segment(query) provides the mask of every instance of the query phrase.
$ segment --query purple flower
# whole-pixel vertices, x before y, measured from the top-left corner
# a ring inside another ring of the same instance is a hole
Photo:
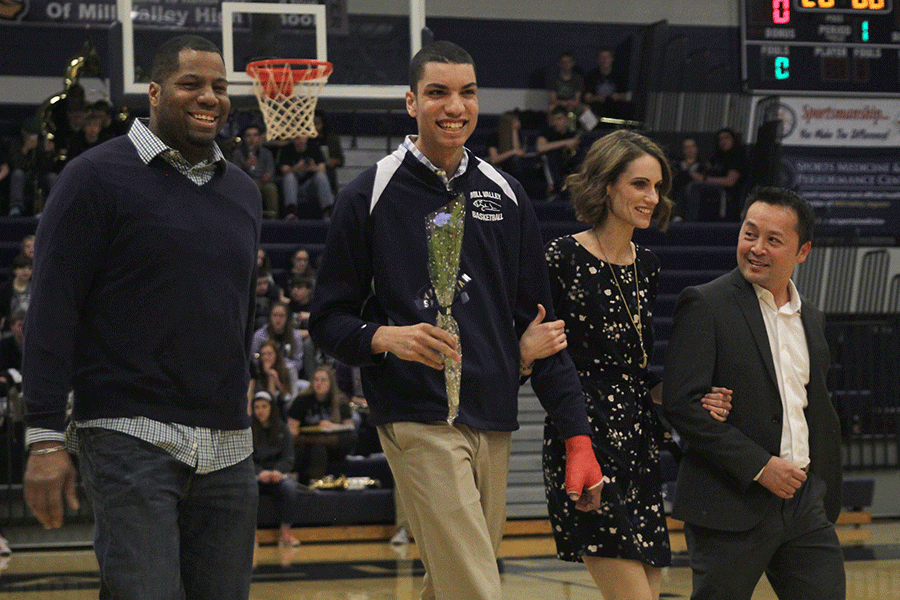
[[[451,218],[451,214],[444,212],[437,214],[434,218],[434,222],[436,226],[441,227],[449,223]]]

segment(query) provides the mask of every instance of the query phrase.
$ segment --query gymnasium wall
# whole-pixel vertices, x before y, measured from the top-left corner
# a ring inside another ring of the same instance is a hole
[[[497,0],[478,4],[476,16],[473,2],[458,0],[443,3],[429,2],[426,24],[438,39],[452,40],[466,47],[475,57],[482,89],[541,90],[561,51],[572,51],[585,72],[594,66],[597,47],[606,46],[616,48],[626,68],[637,37],[650,23],[665,19],[670,23],[668,34],[689,40],[690,50],[702,50],[713,59],[710,65],[728,76],[714,78],[715,92],[732,92],[740,90],[740,65],[737,0],[714,2],[652,0],[626,3],[592,0],[519,3],[509,0]],[[0,135],[10,135],[22,118],[47,98],[62,89],[62,78],[67,62],[76,55],[86,39],[90,38],[97,50],[102,65],[111,65],[115,50],[110,48],[109,25],[68,25],[57,23],[4,23],[0,19],[0,33],[4,48],[0,62]],[[408,47],[407,2],[403,0],[348,0],[348,10],[354,27],[363,28],[368,17],[390,25],[388,48]],[[361,67],[370,73],[379,68],[393,81],[379,81],[373,83],[404,83],[406,56],[391,56],[392,52],[370,51],[371,63]],[[510,95],[514,100],[509,108],[519,104],[523,93]],[[351,75],[335,72],[334,83]],[[347,60],[345,64],[359,64],[358,60]]]
[[[739,0],[632,0],[626,1],[604,0],[568,0],[561,2],[542,0],[527,2],[518,2],[514,0],[493,0],[475,3],[470,0],[448,0],[427,3],[427,17],[477,18],[493,20],[519,20],[642,24],[664,19],[675,25],[685,25],[738,26]],[[348,0],[348,10],[355,13],[408,14],[408,2],[404,0]]]

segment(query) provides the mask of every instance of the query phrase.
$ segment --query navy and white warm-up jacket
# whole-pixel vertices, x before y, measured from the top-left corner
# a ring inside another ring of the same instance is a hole
[[[427,218],[461,193],[466,201],[464,232],[460,264],[460,287],[451,310],[460,327],[462,371],[460,410],[456,422],[481,430],[510,431],[517,429],[517,399],[519,383],[519,339],[541,303],[553,317],[543,245],[535,213],[520,183],[470,153],[467,170],[453,179],[449,192],[438,176],[402,146],[341,189],[334,210],[311,309],[310,332],[317,345],[342,362],[361,366],[364,389],[375,425],[400,421],[431,422],[447,419],[448,406],[443,372],[387,354],[372,355],[370,342],[379,325],[408,325],[436,322],[437,308],[429,275]],[[537,362],[531,379],[536,393],[563,437],[590,433],[579,379],[567,352]]]

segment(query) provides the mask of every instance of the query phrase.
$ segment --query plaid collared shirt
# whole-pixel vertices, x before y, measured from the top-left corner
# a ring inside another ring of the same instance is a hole
[[[252,453],[252,434],[250,429],[232,431],[211,429],[157,421],[144,417],[95,419],[75,422],[64,434],[53,430],[30,428],[26,434],[26,445],[43,441],[64,441],[69,452],[77,453],[77,438],[75,429],[85,427],[102,428],[130,435],[159,447],[169,453],[178,460],[195,468],[198,474],[208,473],[239,463]],[[224,155],[215,143],[212,148],[209,158],[193,166],[176,150],[169,147],[140,121],[135,120],[128,134],[143,162],[147,164],[159,155],[180,173],[199,186],[209,182],[219,167],[224,165]]]
[[[437,167],[416,147],[415,143],[418,138],[415,134],[407,136],[402,145],[418,159],[423,164],[439,176],[447,189],[451,191],[451,184],[452,180],[464,173],[467,169],[469,160],[468,154],[464,149],[460,164],[456,172],[452,177],[448,177],[446,171]]]

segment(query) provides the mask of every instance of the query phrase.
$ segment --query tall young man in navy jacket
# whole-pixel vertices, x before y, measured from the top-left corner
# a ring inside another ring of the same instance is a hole
[[[225,160],[214,141],[230,110],[224,64],[217,47],[201,37],[180,35],[158,49],[149,83],[150,122],[136,121],[128,133],[86,151],[66,167],[50,195],[37,232],[32,301],[25,325],[23,381],[30,452],[24,482],[26,502],[45,528],[62,525],[62,497],[77,506],[74,469],[66,450],[66,441],[77,447],[80,467],[95,515],[95,549],[101,572],[100,598],[140,600],[183,599],[246,599],[249,594],[258,491],[253,463],[246,395],[262,202],[257,186],[239,167]],[[68,390],[74,389],[73,426],[65,435]]]
[[[496,600],[502,596],[496,556],[503,530],[511,432],[517,428],[517,399],[520,369],[533,370],[533,385],[550,418],[568,439],[567,488],[579,508],[591,511],[599,506],[600,471],[591,447],[580,383],[568,354],[558,352],[531,365],[520,365],[519,341],[538,305],[552,306],[537,217],[520,184],[464,149],[478,118],[477,85],[472,57],[456,44],[440,41],[423,49],[412,60],[406,110],[417,121],[418,133],[342,189],[335,207],[311,310],[310,332],[317,344],[343,362],[361,366],[365,393],[426,570],[423,598],[446,600]],[[459,324],[461,356],[454,337],[436,326],[435,292],[429,274],[426,217],[460,196],[465,200],[465,219],[457,291],[450,311]],[[450,425],[443,367],[445,356],[462,363],[459,415]]]

